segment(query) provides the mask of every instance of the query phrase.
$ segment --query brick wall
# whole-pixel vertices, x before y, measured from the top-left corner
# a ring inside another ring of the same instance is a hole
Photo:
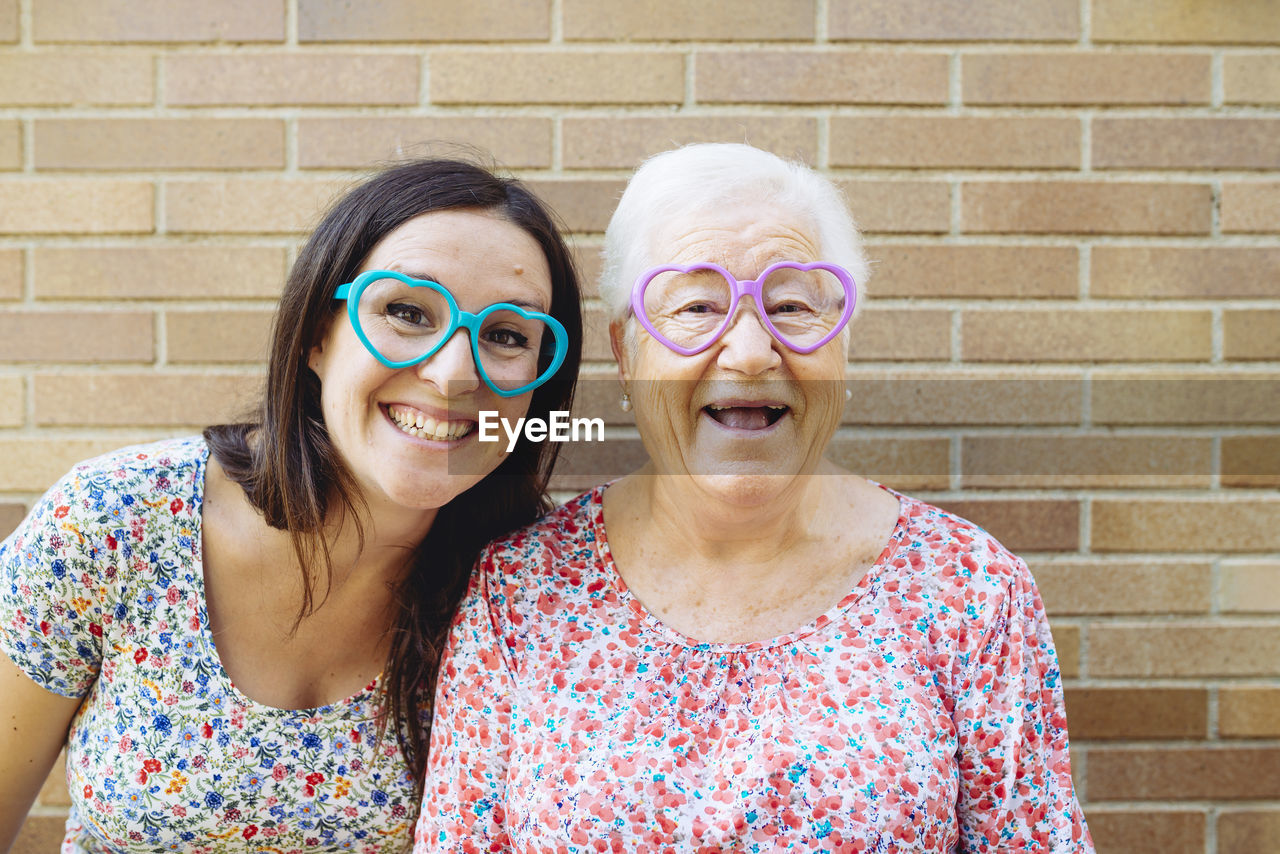
[[[1075,772],[1099,852],[1222,853],[1280,851],[1280,242],[1280,0],[734,0],[381,0],[0,0],[0,529],[11,530],[40,492],[76,460],[136,440],[183,433],[236,414],[256,390],[272,303],[298,242],[325,203],[363,167],[447,139],[479,145],[532,183],[561,213],[591,278],[603,228],[628,171],[646,155],[686,141],[743,140],[820,166],[845,188],[876,262],[871,305],[855,331],[850,370],[859,390],[834,450],[848,464],[972,517],[1027,557],[1042,586],[1066,676]],[[66,798],[56,772],[31,817],[18,850],[51,850]],[[582,407],[610,413],[615,436],[632,436],[608,382],[585,387]],[[609,375],[601,309],[591,305],[588,373]],[[603,463],[586,448],[566,468],[562,489],[595,479]],[[936,406],[903,406],[898,395],[928,392]]]

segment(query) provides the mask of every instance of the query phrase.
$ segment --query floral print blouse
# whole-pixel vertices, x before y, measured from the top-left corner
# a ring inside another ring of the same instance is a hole
[[[817,620],[783,637],[748,644],[700,643],[666,627],[631,594],[614,566],[603,522],[601,486],[484,552],[455,623],[440,678],[424,803],[415,834],[417,852],[759,852],[780,850],[826,852],[1093,852],[1072,784],[1060,673],[1041,600],[1024,564],[978,527],[917,500],[899,495],[900,519],[879,558],[851,592]]]
[[[221,666],[209,627],[201,559],[201,508],[208,448],[198,436],[126,449],[77,466],[38,502],[31,514],[0,547],[0,648],[37,683],[60,695],[86,698],[71,726],[67,746],[67,780],[72,801],[62,852],[407,851],[419,803],[392,728],[379,741],[375,719],[382,699],[378,680],[345,701],[310,710],[284,710],[261,705],[240,693]]]

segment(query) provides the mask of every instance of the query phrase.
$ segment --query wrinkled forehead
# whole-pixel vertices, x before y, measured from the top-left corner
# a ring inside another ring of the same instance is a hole
[[[820,260],[821,250],[817,229],[811,218],[784,206],[759,202],[745,202],[716,207],[703,207],[678,213],[651,230],[649,240],[650,266],[672,263],[712,262],[725,267],[739,277],[754,275],[770,263],[782,260],[807,262]]]

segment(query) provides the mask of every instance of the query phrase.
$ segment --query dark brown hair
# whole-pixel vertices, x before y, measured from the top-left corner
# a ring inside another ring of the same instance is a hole
[[[546,419],[551,410],[569,410],[580,361],[582,326],[578,281],[570,253],[558,233],[552,214],[522,184],[469,162],[450,159],[423,159],[392,166],[351,190],[331,208],[302,249],[286,281],[273,329],[265,391],[257,415],[250,422],[210,427],[203,432],[213,455],[272,527],[289,531],[302,570],[303,601],[298,620],[312,612],[329,588],[331,570],[324,524],[337,518],[360,519],[361,500],[352,477],[329,438],[320,406],[320,381],[307,365],[309,353],[342,305],[331,297],[337,285],[353,280],[366,257],[383,237],[413,217],[434,211],[472,207],[496,213],[528,233],[541,247],[550,269],[552,289],[550,313],[565,326],[570,346],[565,362],[552,379],[534,391],[527,415]],[[420,785],[426,762],[429,714],[443,641],[478,551],[488,541],[531,521],[551,506],[545,490],[559,445],[521,441],[494,472],[441,508],[398,590],[391,649],[383,672],[388,704],[381,725],[393,725],[412,774]]]

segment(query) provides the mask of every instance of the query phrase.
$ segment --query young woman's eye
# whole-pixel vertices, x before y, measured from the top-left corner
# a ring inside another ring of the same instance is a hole
[[[490,342],[498,346],[515,349],[523,349],[528,347],[529,343],[528,337],[514,330],[508,329],[494,329],[487,332],[487,337]]]
[[[393,303],[388,305],[385,311],[387,316],[408,325],[421,326],[430,324],[430,318],[420,307],[405,303]]]

